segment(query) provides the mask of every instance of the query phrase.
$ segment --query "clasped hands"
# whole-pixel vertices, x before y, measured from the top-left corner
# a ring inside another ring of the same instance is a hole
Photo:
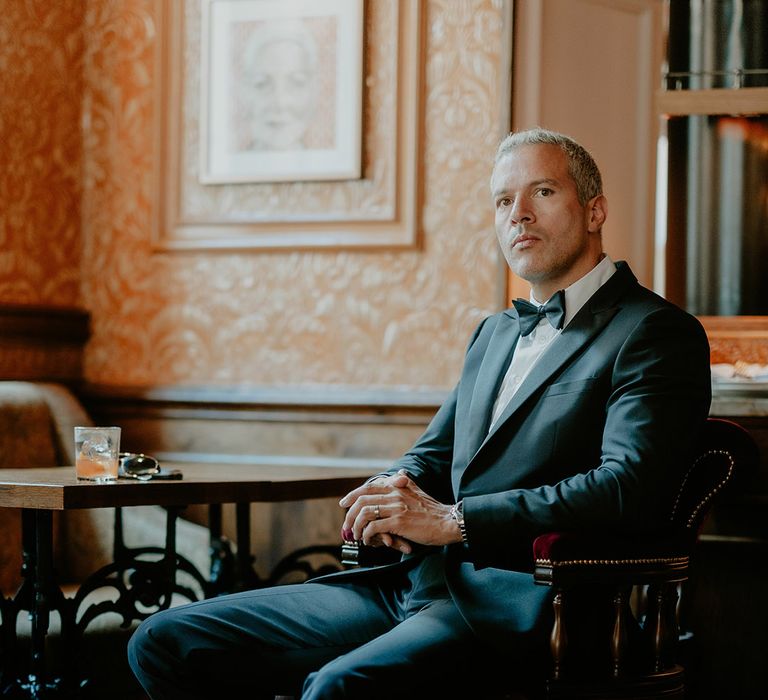
[[[380,477],[353,490],[340,500],[339,505],[348,509],[342,528],[342,538],[347,541],[361,541],[366,545],[377,547],[386,546],[404,553],[411,553],[414,543],[438,546],[462,541],[461,534],[457,523],[451,515],[451,506],[440,503],[423,491],[402,469],[395,475]]]

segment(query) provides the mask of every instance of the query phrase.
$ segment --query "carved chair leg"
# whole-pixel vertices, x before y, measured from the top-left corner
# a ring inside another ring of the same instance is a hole
[[[558,591],[553,599],[554,621],[550,639],[550,646],[553,663],[553,680],[560,680],[562,676],[563,664],[568,645],[568,641],[564,621],[564,595],[562,591]]]
[[[612,671],[614,678],[618,678],[622,674],[628,641],[628,625],[627,621],[629,614],[629,600],[631,589],[622,588],[616,591],[614,598],[614,608],[615,614],[613,631],[611,641],[611,649]]]
[[[653,671],[657,673],[663,671],[674,657],[679,631],[679,625],[677,617],[677,605],[678,597],[677,588],[675,584],[649,586],[648,595],[649,605],[646,620],[646,631],[652,644],[652,663]]]
[[[679,599],[678,589],[675,584],[667,584],[665,587],[665,616],[666,620],[665,633],[662,642],[661,656],[658,662],[658,670],[662,670],[670,666],[676,658],[676,650],[679,637],[678,603]]]
[[[659,585],[650,585],[647,593],[648,601],[648,606],[645,624],[645,630],[651,646],[651,663],[653,670],[657,672],[660,668],[665,624],[663,611],[664,605],[664,594],[663,587]]]

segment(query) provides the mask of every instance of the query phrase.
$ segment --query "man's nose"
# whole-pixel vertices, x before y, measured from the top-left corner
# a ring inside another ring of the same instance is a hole
[[[530,223],[535,219],[533,211],[528,202],[525,198],[518,198],[513,205],[510,212],[510,218],[514,224],[526,223]]]

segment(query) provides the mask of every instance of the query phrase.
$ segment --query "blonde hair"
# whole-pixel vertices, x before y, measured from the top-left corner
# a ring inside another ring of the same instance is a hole
[[[563,134],[538,127],[532,129],[511,133],[505,137],[498,147],[494,161],[494,168],[501,159],[516,148],[527,145],[555,145],[565,153],[568,163],[568,171],[576,186],[578,199],[582,206],[595,197],[603,193],[601,174],[591,154],[583,147],[571,138]]]

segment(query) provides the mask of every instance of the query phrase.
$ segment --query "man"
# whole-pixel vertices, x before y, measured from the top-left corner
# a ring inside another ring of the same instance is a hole
[[[629,533],[660,529],[710,402],[709,352],[705,334],[696,320],[639,285],[625,263],[615,264],[602,253],[601,230],[607,211],[598,169],[585,149],[563,135],[537,129],[508,136],[498,150],[491,183],[498,239],[511,270],[531,283],[532,308],[523,302],[482,322],[470,341],[460,381],[414,447],[390,469],[345,496],[344,538],[397,549],[404,555],[397,564],[335,574],[306,584],[255,591],[196,604],[151,616],[134,636],[130,649],[132,667],[153,699],[206,697],[206,690],[226,681],[251,693],[303,692],[302,698],[453,697],[463,690],[469,677],[475,685],[502,672],[508,682],[524,682],[545,657],[551,592],[532,584],[530,542],[543,531],[597,529]]]

